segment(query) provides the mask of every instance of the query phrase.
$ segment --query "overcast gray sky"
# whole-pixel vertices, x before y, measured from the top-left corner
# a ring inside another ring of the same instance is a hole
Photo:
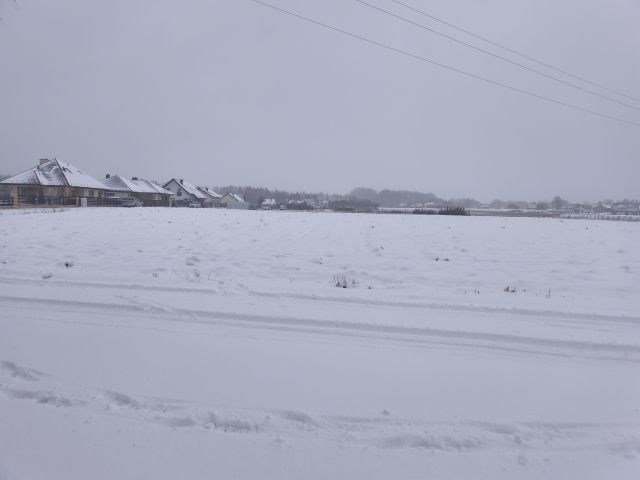
[[[557,194],[576,201],[640,196],[640,129],[527,97],[414,60],[278,13],[248,0],[109,0],[19,0],[17,11],[12,0],[0,1],[0,173],[16,173],[33,166],[39,157],[57,156],[102,179],[107,172],[163,180],[174,176],[207,185],[238,184],[297,190],[345,192],[356,186],[431,191],[443,197],[471,196],[486,201],[493,199],[547,199]],[[636,0],[403,0],[434,15],[588,79],[640,98],[640,3]],[[505,83],[640,124],[640,112],[566,87],[457,45],[350,0],[264,0],[276,5],[413,53]],[[367,0],[382,7],[485,48],[491,47],[399,7],[389,0]],[[616,97],[639,108],[640,102]]]

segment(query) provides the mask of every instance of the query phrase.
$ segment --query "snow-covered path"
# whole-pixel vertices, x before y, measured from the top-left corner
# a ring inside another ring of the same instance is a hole
[[[201,210],[134,209],[130,210],[79,210],[50,213],[0,212],[0,478],[470,478],[637,478],[640,466],[640,258],[635,245],[640,233],[638,224],[524,219],[412,217]],[[334,287],[333,276],[356,280],[345,289]]]

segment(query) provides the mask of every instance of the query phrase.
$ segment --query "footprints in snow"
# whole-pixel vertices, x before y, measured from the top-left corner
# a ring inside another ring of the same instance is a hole
[[[54,392],[34,387],[51,378],[43,372],[5,360],[0,362],[0,392],[12,399],[30,401],[44,407],[67,408],[80,408],[92,413],[108,412],[112,415],[122,415],[177,429],[202,429],[225,433],[262,435],[272,439],[275,434],[277,443],[283,444],[285,438],[303,435],[321,436],[330,441],[386,449],[412,449],[433,452],[472,453],[480,449],[496,449],[512,453],[521,465],[527,464],[527,452],[579,447],[590,449],[596,448],[624,458],[634,459],[640,456],[640,438],[633,426],[563,423],[520,423],[490,424],[478,422],[459,422],[453,423],[395,419],[385,410],[377,417],[355,417],[313,416],[296,410],[236,411],[227,410],[225,415],[178,401],[154,398],[140,399],[121,392],[106,390],[94,390],[58,384],[53,386]]]
[[[57,407],[70,407],[84,404],[85,402],[77,400],[73,400],[50,392],[42,391],[33,391],[0,387],[0,388],[4,390],[7,395],[16,399],[31,400],[35,401],[37,403]]]
[[[30,381],[36,381],[45,376],[45,374],[37,370],[20,366],[10,361],[0,361],[0,372],[11,377],[16,378],[23,380]]]
[[[385,438],[377,442],[378,447],[389,449],[410,448],[429,450],[432,451],[452,451],[459,452],[478,449],[484,446],[484,442],[479,439],[470,437],[464,438],[456,438],[451,436],[413,435],[402,435]]]
[[[0,390],[10,397],[17,399],[30,400],[42,404],[58,407],[69,407],[80,403],[48,391],[31,390],[9,387],[0,383]],[[4,377],[8,377],[9,379],[27,382],[36,382],[47,376],[44,373],[37,370],[17,365],[16,363],[4,360],[0,362],[0,378]]]
[[[64,395],[44,389],[27,387],[41,381],[48,376],[37,370],[21,366],[11,361],[1,361],[0,366],[0,380],[4,377],[11,381],[28,382],[20,387],[9,386],[0,381],[0,391],[12,399],[31,401],[41,405],[61,408],[84,407],[96,412],[105,411],[140,417],[145,420],[175,428],[199,428],[219,430],[225,432],[245,433],[262,431],[269,422],[270,416],[266,415],[258,422],[240,418],[222,416],[211,411],[195,412],[183,412],[186,408],[178,402],[155,400],[140,400],[123,393],[109,390],[93,392],[77,387],[68,388],[69,392]],[[304,422],[304,414],[295,415],[291,412],[291,417]]]
[[[190,256],[186,258],[185,263],[188,266],[195,266],[201,263],[199,257],[195,256]]]

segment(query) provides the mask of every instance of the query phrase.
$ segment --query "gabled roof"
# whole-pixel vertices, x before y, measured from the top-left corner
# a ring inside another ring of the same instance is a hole
[[[155,193],[169,195],[173,195],[173,193],[148,180],[135,178],[130,180],[120,176],[121,175],[115,175],[100,181],[109,190],[139,193]]]
[[[66,186],[83,188],[104,189],[104,185],[78,168],[68,163],[53,159],[45,161],[39,165],[19,174],[4,180],[0,183],[7,184],[30,185],[57,186]]]
[[[227,192],[223,197],[230,197],[236,201],[238,202],[245,203],[246,203],[244,199],[243,199],[238,195],[234,193]]]
[[[126,192],[131,191],[131,187],[126,179],[118,175],[114,175],[101,181],[104,186],[110,190],[117,191],[124,191]]]
[[[145,193],[147,190],[151,193],[157,193],[161,194],[174,195],[171,191],[167,190],[151,181],[143,179],[138,179],[130,181],[135,184],[139,189],[145,189]]]
[[[208,187],[197,187],[200,192],[211,198],[217,199],[222,198],[222,196]]]
[[[165,188],[169,183],[173,182],[177,183],[179,186],[189,194],[199,199],[206,199],[207,197],[203,193],[199,191],[197,187],[190,183],[184,180],[179,180],[174,178],[165,184]]]

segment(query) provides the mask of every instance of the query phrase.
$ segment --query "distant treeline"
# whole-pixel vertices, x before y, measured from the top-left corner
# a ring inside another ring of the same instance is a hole
[[[281,190],[272,190],[264,187],[238,186],[229,185],[216,187],[213,189],[221,193],[226,192],[233,192],[238,194],[244,198],[248,203],[257,207],[261,205],[266,199],[274,199],[277,205],[283,205],[290,210],[309,210],[320,207],[326,208],[339,211],[371,211],[376,209],[380,205],[376,202],[373,202],[367,199],[358,198],[351,195],[328,194],[315,192],[292,192]]]
[[[432,203],[444,206],[459,206],[467,208],[472,208],[480,206],[479,202],[470,198],[454,199],[446,200],[438,197],[434,194],[414,191],[400,190],[391,190],[387,189],[379,191],[369,188],[360,187],[352,190],[349,196],[353,198],[361,199],[376,203],[383,207],[398,207],[404,205],[412,205]]]
[[[332,210],[338,211],[349,212],[367,212],[375,210],[379,205],[376,203],[368,200],[353,198],[343,198],[345,199],[335,200],[329,201],[327,207]]]
[[[249,203],[257,206],[261,205],[264,200],[269,199],[273,199],[278,203],[285,203],[290,200],[299,201],[312,200],[316,202],[328,201],[341,196],[322,193],[296,192],[290,192],[276,189],[274,190],[264,187],[242,186],[236,186],[230,185],[228,186],[220,186],[214,187],[214,190],[222,194],[226,192],[233,192],[238,194],[244,198]]]
[[[277,204],[285,204],[290,201],[311,203],[324,206],[331,209],[347,211],[367,211],[375,209],[379,206],[386,207],[394,207],[432,203],[436,204],[442,208],[447,207],[455,207],[474,208],[480,206],[479,202],[471,198],[453,199],[445,200],[431,193],[403,190],[391,190],[387,189],[379,191],[369,188],[356,188],[346,195],[299,191],[293,192],[262,187],[229,185],[213,187],[219,193],[232,192],[239,194],[249,203],[259,207],[265,199],[274,199]],[[302,205],[299,209],[305,209]]]
[[[466,214],[468,209],[484,207],[513,209],[528,208],[534,203],[539,210],[545,210],[549,208],[557,209],[570,203],[557,195],[550,201],[531,202],[521,201],[505,201],[497,199],[485,205],[472,198],[463,198],[443,199],[432,193],[404,190],[394,190],[386,189],[378,191],[374,189],[363,187],[355,188],[346,195],[299,191],[295,192],[261,187],[227,185],[213,188],[220,193],[231,192],[237,193],[253,206],[259,207],[265,199],[273,199],[278,206],[283,205],[288,209],[294,209],[327,208],[342,211],[370,211],[375,209],[379,206],[387,208],[407,207],[411,208],[443,210],[447,208],[464,207]],[[633,204],[638,201],[624,200],[623,203]],[[605,200],[601,203],[609,204],[616,203],[610,200]]]

